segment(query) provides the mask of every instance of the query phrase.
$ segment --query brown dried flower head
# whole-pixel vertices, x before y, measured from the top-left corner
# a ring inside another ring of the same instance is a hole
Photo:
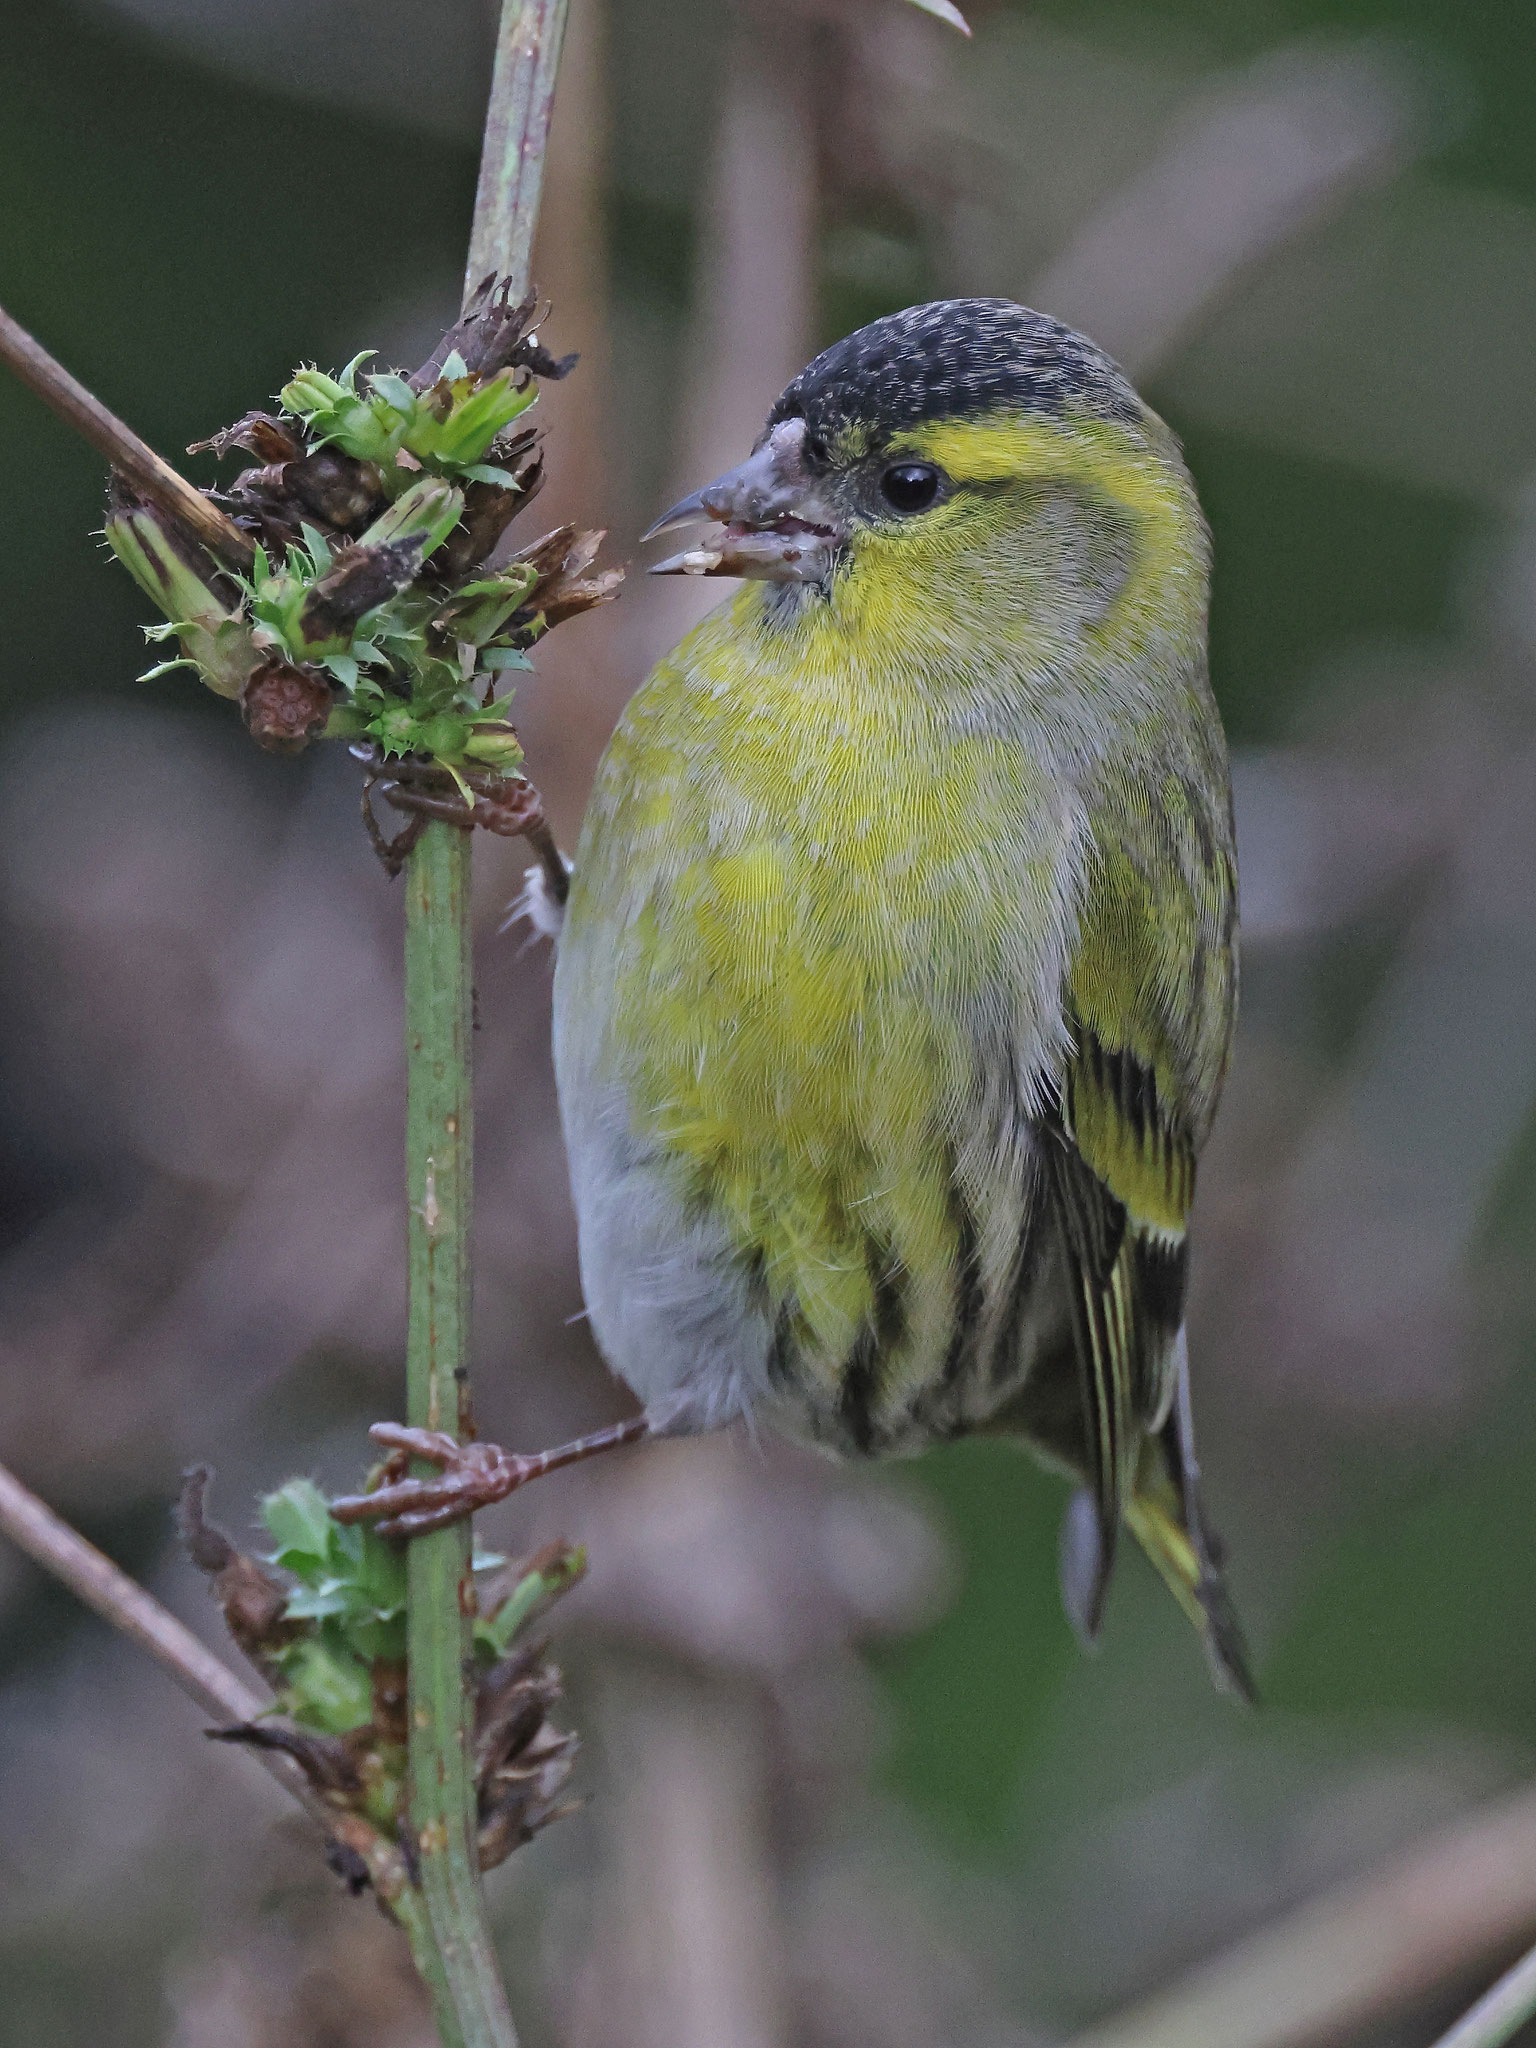
[[[300,751],[325,729],[333,707],[333,692],[323,678],[314,671],[297,668],[280,660],[272,660],[255,670],[247,682],[241,701],[245,723],[253,738],[268,751],[292,754]]]

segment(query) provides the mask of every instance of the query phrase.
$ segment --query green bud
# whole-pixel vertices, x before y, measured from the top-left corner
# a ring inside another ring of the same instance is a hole
[[[306,419],[316,414],[327,411],[355,395],[350,386],[310,366],[299,370],[279,394],[279,402],[283,409],[294,416]]]
[[[371,1722],[373,1709],[371,1676],[366,1666],[344,1646],[316,1635],[296,1642],[281,1658],[286,1685],[280,1702],[295,1721],[326,1733],[342,1734]]]
[[[368,381],[377,399],[403,419],[409,421],[415,418],[419,402],[418,397],[406,379],[394,373],[377,373],[369,377]]]
[[[497,575],[461,586],[436,622],[456,640],[479,648],[494,636],[538,581],[538,572],[531,564],[518,562]]]
[[[509,730],[477,729],[465,742],[463,752],[467,759],[490,767],[501,773],[507,773],[519,767],[524,758],[524,752],[515,734]]]
[[[585,1576],[587,1565],[586,1551],[562,1543],[544,1556],[548,1559],[542,1568],[528,1571],[489,1613],[482,1613],[475,1623],[475,1644],[495,1659],[504,1655],[517,1635],[546,1612],[553,1603]]]
[[[443,479],[424,476],[407,490],[360,536],[361,545],[375,547],[419,534],[423,537],[422,558],[429,557],[454,529],[464,508],[463,492]]]
[[[380,409],[371,402],[360,398],[347,401],[325,413],[313,416],[308,423],[318,445],[333,445],[358,460],[385,466],[391,463],[399,447],[404,424],[386,408]]]
[[[457,469],[480,463],[496,436],[534,402],[538,392],[531,380],[520,388],[511,369],[505,369],[484,384],[474,385],[466,377],[452,385],[453,396],[447,412],[440,418],[427,403],[418,407],[416,420],[407,432],[404,445],[422,460]]]
[[[372,351],[364,351],[336,378],[311,367],[300,369],[278,395],[284,409],[304,421],[313,446],[334,445],[358,460],[388,466],[393,460],[409,418],[396,412],[383,398],[364,396],[356,388],[356,370]]]
[[[400,753],[415,751],[420,745],[418,722],[408,705],[392,702],[370,719],[368,728],[381,745],[389,752]]]
[[[344,637],[331,644],[310,643],[305,637],[301,623],[310,580],[289,566],[271,572],[260,557],[251,584],[251,605],[256,640],[265,650],[283,653],[296,662],[318,661],[331,652],[343,652],[349,641]]]
[[[468,719],[455,713],[443,711],[435,713],[417,724],[417,746],[445,764],[462,759],[471,736],[471,725]]]
[[[153,639],[177,638],[183,651],[180,660],[162,664],[150,673],[161,673],[184,662],[193,666],[217,695],[238,700],[249,677],[264,659],[243,617],[224,603],[210,586],[189,545],[179,543],[161,523],[160,515],[151,507],[133,500],[118,490],[105,525],[105,536],[114,554],[170,622],[167,627],[148,629]]]

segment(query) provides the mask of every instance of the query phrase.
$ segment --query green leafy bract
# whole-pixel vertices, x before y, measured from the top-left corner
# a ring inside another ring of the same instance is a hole
[[[472,774],[515,772],[523,754],[507,719],[511,697],[497,694],[497,678],[529,667],[526,649],[543,624],[522,610],[539,579],[537,569],[520,561],[444,593],[423,571],[461,523],[466,486],[480,479],[506,488],[517,478],[491,460],[498,438],[537,396],[533,378],[507,367],[480,382],[454,351],[425,392],[392,370],[365,372],[366,350],[335,375],[303,367],[283,389],[280,403],[302,426],[308,451],[329,445],[377,468],[386,507],[356,539],[340,539],[307,522],[281,552],[257,544],[249,574],[199,573],[195,561],[151,506],[114,506],[105,531],[112,548],[167,617],[148,637],[176,644],[174,656],[149,673],[190,664],[217,693],[244,702],[251,679],[270,662],[324,677],[338,695],[325,732],[371,743],[388,756],[426,758],[449,773],[472,804]]]
[[[225,604],[166,534],[155,511],[146,505],[112,510],[103,530],[110,549],[151,599],[167,616],[167,623],[144,629],[150,642],[178,641],[182,653],[149,669],[143,679],[150,679],[182,666],[191,666],[217,695],[238,700],[248,678],[263,659],[246,618]]]
[[[333,445],[357,459],[378,464],[388,477],[404,451],[419,468],[449,478],[476,478],[508,484],[513,477],[485,459],[497,437],[536,400],[534,380],[506,368],[482,383],[469,374],[457,353],[449,356],[436,383],[421,393],[396,372],[370,372],[360,389],[358,372],[374,351],[363,351],[335,377],[312,367],[301,369],[278,396],[282,409],[303,422],[312,445]]]
[[[477,1650],[495,1659],[505,1655],[515,1637],[539,1617],[560,1595],[582,1578],[586,1569],[586,1551],[580,1547],[559,1553],[547,1567],[532,1569],[522,1576],[503,1600],[475,1621],[474,1638]]]
[[[302,1627],[276,1658],[284,1684],[278,1705],[296,1721],[327,1734],[343,1735],[368,1723],[373,1717],[373,1672],[376,1664],[399,1668],[405,1660],[406,1565],[404,1548],[378,1535],[366,1524],[342,1525],[332,1518],[326,1496],[310,1479],[294,1479],[262,1501],[262,1516],[275,1547],[267,1557],[295,1579],[283,1618]],[[507,1599],[476,1624],[476,1644],[487,1662],[502,1654],[518,1630],[580,1575],[585,1563],[578,1554],[559,1559],[549,1570],[526,1573]],[[472,1564],[477,1576],[503,1568],[503,1557],[477,1551]]]
[[[269,1557],[298,1581],[287,1602],[287,1619],[313,1626],[280,1654],[280,1666],[287,1688],[280,1703],[298,1722],[337,1735],[367,1722],[372,1717],[372,1666],[379,1661],[400,1662],[405,1656],[406,1567],[403,1551],[363,1526],[346,1527],[332,1520],[324,1494],[310,1481],[297,1478],[264,1500],[261,1513],[276,1546]]]

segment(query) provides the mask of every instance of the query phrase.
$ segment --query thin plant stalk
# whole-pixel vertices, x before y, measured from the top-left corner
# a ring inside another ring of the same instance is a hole
[[[270,1711],[271,1701],[245,1684],[174,1615],[63,1520],[4,1467],[0,1465],[0,1530],[115,1628],[147,1651],[193,1702],[225,1724],[248,1724]],[[446,1979],[419,1892],[411,1884],[400,1851],[359,1816],[333,1810],[310,1784],[294,1759],[276,1750],[254,1749],[248,1752],[305,1810],[326,1838],[342,1844],[366,1866],[376,1894],[405,1931],[417,1968],[435,1996]]]
[[[76,1531],[5,1468],[0,1465],[0,1531],[73,1592],[77,1598],[146,1651],[172,1675],[185,1693],[205,1711],[229,1722],[248,1722],[269,1711],[270,1700],[255,1693],[158,1601]],[[308,1787],[293,1759],[274,1752],[258,1752],[259,1759],[286,1788],[307,1796]]]
[[[532,247],[540,203],[556,77],[566,26],[568,0],[503,0],[465,277],[466,299],[490,273],[512,279],[514,301],[526,293],[531,273]]]
[[[407,1416],[411,1425],[470,1434],[469,1334],[473,1164],[472,1055],[471,838],[457,827],[433,822],[421,833],[406,870],[405,953],[407,1092],[408,1279]],[[410,1820],[419,1860],[421,1889],[444,1972],[432,1985],[443,2048],[515,2048],[515,2035],[487,1924],[477,1856],[468,1665],[473,1604],[468,1523],[414,1539],[408,1556],[408,1617]],[[466,272],[466,297],[491,273],[510,280],[514,300],[526,292],[567,0],[504,0]]]
[[[1436,2048],[1502,2048],[1536,2012],[1536,1950],[1531,1951],[1512,1967],[1469,2012],[1436,2044]]]
[[[18,322],[0,307],[0,362],[148,498],[197,537],[220,561],[242,572],[250,569],[254,555],[252,543],[224,513],[175,470],[40,345]]]

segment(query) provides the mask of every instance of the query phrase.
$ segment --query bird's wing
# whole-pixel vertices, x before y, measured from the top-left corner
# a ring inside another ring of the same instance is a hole
[[[1075,1346],[1082,1383],[1089,1480],[1097,1515],[1100,1554],[1090,1609],[1102,1595],[1119,1526],[1135,1489],[1142,1438],[1162,1425],[1173,1392],[1174,1342],[1182,1325],[1186,1267],[1185,1229],[1194,1189],[1196,1153],[1209,1125],[1227,1062],[1235,1003],[1235,877],[1229,816],[1215,811],[1192,776],[1152,774],[1098,792],[1092,814],[1102,820],[1089,862],[1081,924],[1064,991],[1071,1042],[1057,1109],[1042,1129],[1046,1184],[1069,1278]]]

